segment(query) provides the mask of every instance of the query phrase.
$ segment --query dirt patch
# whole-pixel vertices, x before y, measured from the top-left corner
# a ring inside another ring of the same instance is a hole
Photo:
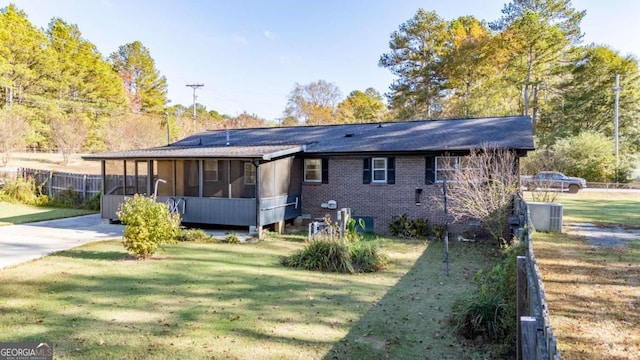
[[[81,158],[82,154],[76,154],[70,155],[70,162],[64,165],[62,153],[31,153],[23,152],[21,153],[13,153],[12,158],[5,167],[0,167],[0,171],[6,172],[20,168],[31,168],[41,170],[75,173],[86,174],[100,174],[100,161],[86,161]]]
[[[576,235],[585,237],[589,244],[596,246],[602,246],[610,248],[614,248],[627,246],[631,242],[635,240],[640,240],[640,229],[626,229],[619,226],[602,226],[591,223],[570,223],[565,225],[564,230],[567,234]]]

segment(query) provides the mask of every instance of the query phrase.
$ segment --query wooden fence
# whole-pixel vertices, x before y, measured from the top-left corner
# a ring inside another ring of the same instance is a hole
[[[64,194],[69,195],[69,189],[73,189],[81,202],[85,201],[97,194],[101,194],[102,181],[100,175],[92,175],[71,173],[67,173],[33,169],[27,168],[20,168],[17,175],[27,178],[33,178],[37,185],[41,186],[44,193],[51,197],[58,199]]]
[[[518,338],[517,345],[518,359],[529,360],[557,360],[562,359],[557,348],[557,341],[552,330],[544,286],[534,253],[531,232],[532,227],[526,202],[521,201],[517,207],[524,218],[526,226],[519,230],[525,242],[526,254],[517,258],[517,306]]]

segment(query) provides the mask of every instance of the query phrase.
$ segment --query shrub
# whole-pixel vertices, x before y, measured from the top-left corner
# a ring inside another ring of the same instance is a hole
[[[511,344],[515,343],[516,329],[516,275],[516,257],[524,254],[525,249],[521,242],[514,240],[512,245],[504,251],[502,259],[486,274],[479,272],[474,279],[480,283],[478,292],[466,298],[456,301],[453,306],[452,324],[454,329],[458,334],[471,339],[481,335],[492,341],[501,343],[506,353],[512,349]]]
[[[16,178],[18,179],[6,181],[0,192],[2,193],[2,197],[8,201],[21,203],[29,205],[47,205],[50,201],[48,196],[41,194],[41,187],[37,185],[33,179],[27,179],[20,177]]]
[[[79,193],[71,185],[67,189],[60,191],[56,200],[56,203],[62,206],[67,207],[76,207],[80,205],[82,201]]]
[[[480,335],[484,335],[489,339],[495,341],[499,340],[503,333],[504,324],[506,320],[505,302],[501,295],[483,285],[478,293],[466,298],[456,301],[453,306],[454,331],[468,339],[474,339]]]
[[[101,194],[97,193],[90,198],[85,201],[82,206],[85,209],[90,210],[99,211],[100,209]]]
[[[240,240],[236,233],[227,233],[225,237],[225,242],[229,244],[240,244]]]
[[[216,240],[211,236],[204,231],[200,229],[189,229],[181,228],[176,236],[176,240],[180,242],[193,242],[204,243],[213,242]]]
[[[179,230],[180,220],[179,214],[170,212],[167,204],[155,202],[155,198],[135,194],[133,198],[128,198],[120,206],[117,213],[120,220],[125,224],[124,235],[124,248],[138,258],[143,259],[150,257],[156,250],[161,245],[175,242],[176,236]]]
[[[304,248],[299,250],[290,256],[281,258],[281,262],[284,266],[316,271],[347,273],[354,273],[375,272],[385,269],[390,263],[389,257],[382,253],[376,241],[365,241],[361,236],[359,239],[351,242],[345,242],[329,238],[323,238],[311,241]]]
[[[390,232],[394,236],[405,238],[425,238],[429,236],[431,229],[428,220],[420,218],[412,220],[409,220],[407,214],[404,214],[398,218],[395,218],[389,225]]]
[[[390,262],[389,257],[381,252],[377,243],[372,241],[359,241],[349,245],[349,253],[352,265],[355,272],[361,272],[365,273],[372,272],[376,272],[387,268]]]
[[[307,270],[318,271],[346,273],[354,273],[354,269],[351,262],[350,257],[349,250],[345,242],[329,239],[320,239],[309,242],[304,248],[299,250],[291,256],[281,258],[281,262],[284,266],[291,267],[302,268]]]

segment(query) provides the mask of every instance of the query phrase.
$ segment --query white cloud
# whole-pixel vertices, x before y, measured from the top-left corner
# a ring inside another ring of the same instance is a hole
[[[263,30],[263,35],[267,38],[271,40],[274,40],[275,38],[275,34],[272,32],[268,30]]]

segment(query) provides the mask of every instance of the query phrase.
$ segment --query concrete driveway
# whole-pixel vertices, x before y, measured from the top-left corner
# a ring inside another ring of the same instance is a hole
[[[99,214],[93,214],[84,216],[18,225],[4,226],[0,227],[0,269],[35,259],[56,252],[68,249],[92,242],[117,238],[121,237],[124,226],[111,224],[102,221]]]

